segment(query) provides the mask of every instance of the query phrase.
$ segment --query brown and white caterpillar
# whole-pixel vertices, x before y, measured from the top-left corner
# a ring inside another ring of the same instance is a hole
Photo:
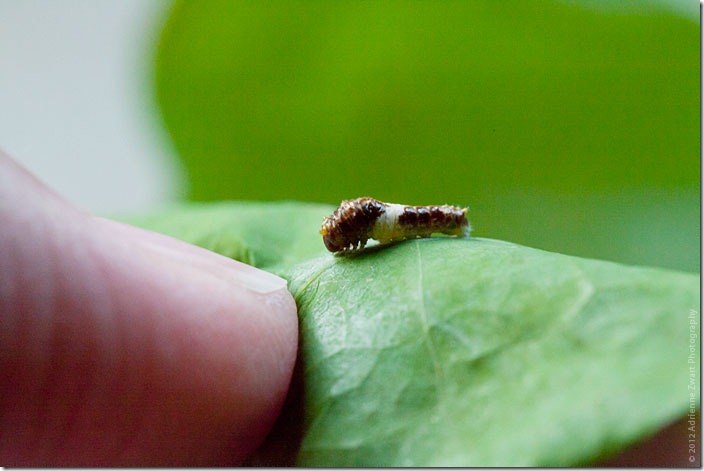
[[[417,238],[426,238],[435,233],[458,236],[469,236],[471,228],[466,216],[467,209],[449,205],[435,206],[409,206],[381,202],[369,197],[363,197],[352,200],[344,200],[331,216],[324,219],[320,232],[326,247],[330,252],[348,253],[365,247],[368,239],[374,239],[383,244],[389,242]]]

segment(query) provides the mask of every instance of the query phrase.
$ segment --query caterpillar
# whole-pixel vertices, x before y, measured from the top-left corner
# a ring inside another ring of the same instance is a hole
[[[324,218],[320,231],[325,245],[330,252],[346,254],[363,249],[370,238],[383,243],[416,238],[426,238],[435,233],[458,236],[469,236],[471,228],[466,216],[467,209],[449,205],[435,206],[413,206],[385,203],[366,196],[351,200],[343,200],[330,217]]]

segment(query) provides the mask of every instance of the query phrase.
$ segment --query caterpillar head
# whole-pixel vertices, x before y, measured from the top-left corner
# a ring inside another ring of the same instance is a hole
[[[344,200],[331,216],[324,219],[320,232],[327,249],[332,252],[345,252],[363,248],[369,238],[370,231],[380,214],[384,212],[384,204],[368,197],[363,197],[352,200]]]
[[[323,241],[327,249],[331,252],[338,252],[344,250],[350,243],[345,236],[343,232],[337,226],[334,216],[325,218],[321,227],[320,233],[323,237]]]

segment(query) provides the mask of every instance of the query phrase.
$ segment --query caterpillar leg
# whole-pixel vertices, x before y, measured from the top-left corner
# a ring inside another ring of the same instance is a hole
[[[364,238],[363,240],[359,240],[352,242],[346,247],[342,249],[339,253],[341,255],[348,255],[358,253],[362,251],[365,247],[368,240]]]

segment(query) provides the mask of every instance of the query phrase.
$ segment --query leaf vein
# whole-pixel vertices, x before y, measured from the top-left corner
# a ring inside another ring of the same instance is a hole
[[[430,334],[430,327],[427,314],[428,310],[425,295],[422,255],[421,256],[420,245],[416,240],[416,246],[418,265],[418,290],[420,298],[419,309],[419,316],[427,350],[433,368],[435,387],[437,396],[436,405],[437,410],[440,411],[443,406],[443,387],[444,371],[441,364],[438,359],[437,351]]]

